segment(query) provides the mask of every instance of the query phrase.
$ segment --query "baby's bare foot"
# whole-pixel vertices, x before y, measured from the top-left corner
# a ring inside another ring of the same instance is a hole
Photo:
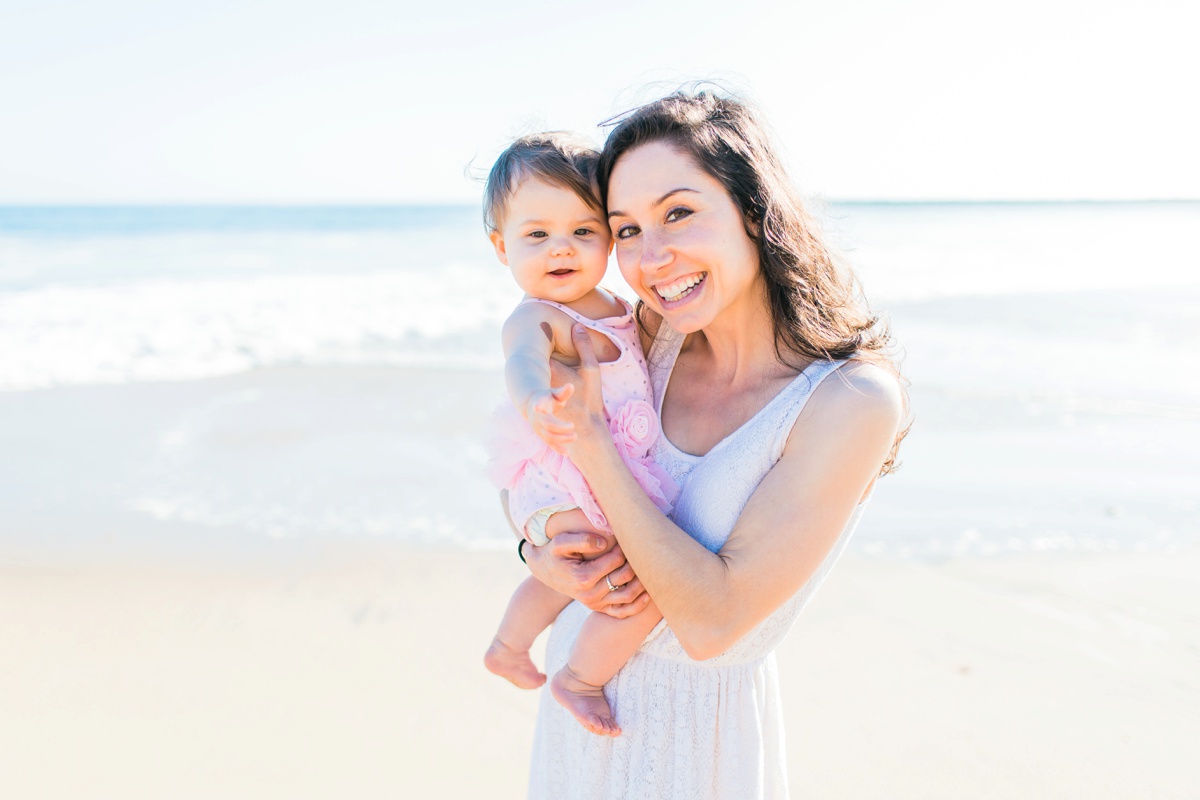
[[[603,694],[603,688],[586,683],[573,672],[568,663],[552,678],[550,687],[552,695],[562,705],[588,730],[597,735],[618,736],[621,731],[614,718],[609,705]]]
[[[538,671],[531,659],[528,651],[518,651],[511,648],[498,638],[494,638],[484,657],[485,666],[490,671],[508,680],[518,687],[524,689],[536,689],[546,682],[546,675]]]

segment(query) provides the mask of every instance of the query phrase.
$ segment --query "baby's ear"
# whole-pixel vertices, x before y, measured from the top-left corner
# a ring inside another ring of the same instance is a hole
[[[506,251],[505,242],[502,234],[498,230],[494,230],[488,235],[495,251],[497,257],[502,264],[508,267],[508,261]]]

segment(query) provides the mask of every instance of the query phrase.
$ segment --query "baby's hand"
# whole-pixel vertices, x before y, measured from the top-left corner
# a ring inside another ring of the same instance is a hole
[[[558,388],[536,392],[528,400],[525,411],[526,418],[535,432],[554,450],[561,453],[566,445],[576,438],[573,424],[562,421],[556,415],[573,393],[575,387],[569,383]]]

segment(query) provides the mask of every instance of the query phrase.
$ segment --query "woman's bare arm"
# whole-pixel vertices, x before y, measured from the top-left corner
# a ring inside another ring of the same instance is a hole
[[[598,375],[585,342],[576,337],[582,360],[578,398],[566,409],[579,434],[567,452],[587,478],[626,555],[689,655],[697,659],[711,658],[725,651],[802,587],[826,558],[857,504],[871,486],[890,449],[902,415],[899,387],[885,370],[863,363],[848,364],[817,388],[795,424],[783,455],[755,491],[721,551],[713,555],[662,514],[638,487],[612,445],[598,400]]]
[[[545,585],[583,603],[591,609],[616,618],[624,618],[637,613],[648,604],[650,598],[617,544],[609,549],[610,542],[594,534],[562,532],[555,536],[550,543],[539,547],[526,540],[520,549],[532,574]],[[500,496],[504,517],[517,539],[522,541],[523,535],[513,523],[509,512],[507,490],[502,490]],[[615,591],[609,590],[605,578],[622,588]]]

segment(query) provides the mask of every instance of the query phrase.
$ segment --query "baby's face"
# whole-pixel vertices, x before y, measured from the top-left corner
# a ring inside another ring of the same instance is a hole
[[[570,189],[553,185],[536,178],[527,178],[509,199],[503,221],[491,236],[498,258],[509,267],[516,282],[529,296],[568,304],[579,299],[595,288],[604,277],[611,246],[609,227],[601,211],[590,207]]]

